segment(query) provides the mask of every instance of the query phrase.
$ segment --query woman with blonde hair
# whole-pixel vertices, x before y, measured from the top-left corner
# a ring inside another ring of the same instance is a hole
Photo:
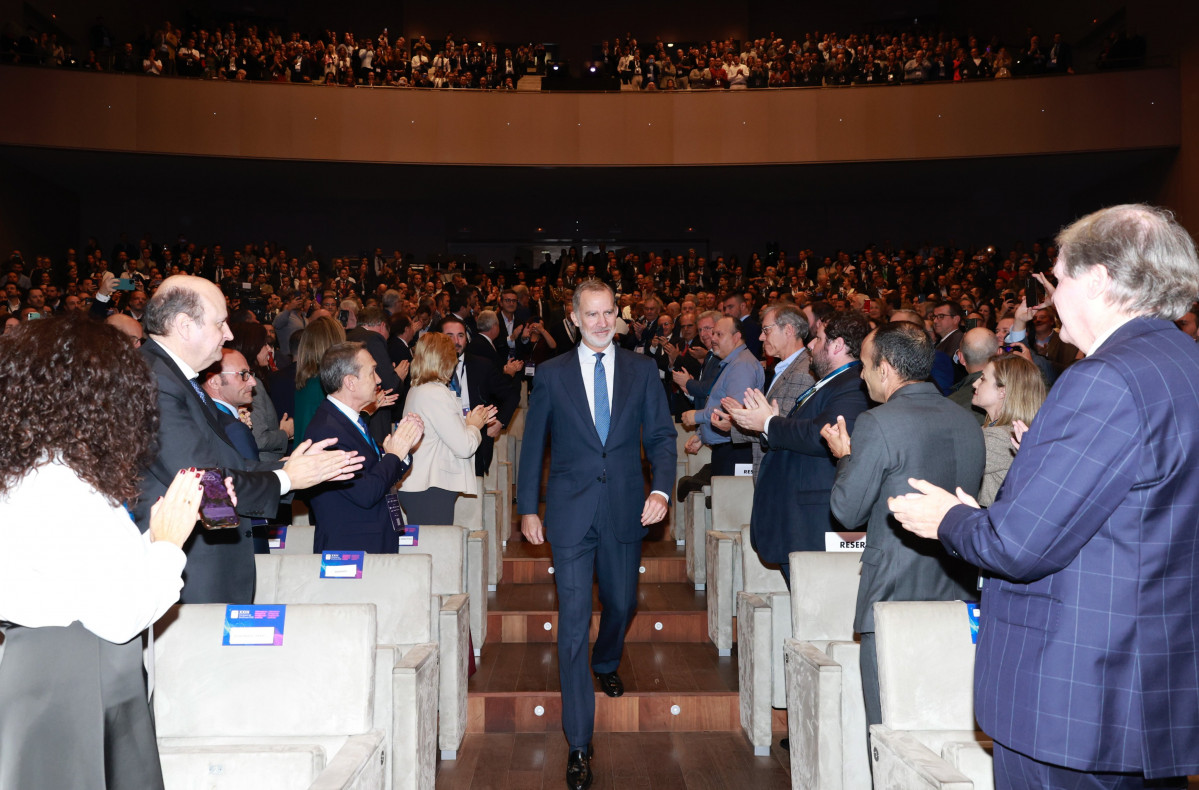
[[[322,356],[331,346],[345,341],[345,331],[337,321],[327,314],[311,320],[303,330],[296,355],[296,391],[293,435],[303,436],[320,403],[324,400],[325,394],[320,384],[319,369]]]
[[[447,334],[431,332],[422,336],[414,348],[410,371],[412,386],[405,401],[404,412],[417,414],[424,421],[425,435],[413,453],[411,469],[402,482],[398,494],[408,522],[414,524],[453,524],[455,499],[462,493],[473,495],[478,493],[473,456],[480,443],[482,429],[495,419],[496,407],[478,406],[465,413],[458,396],[448,386],[457,364],[457,349]]]
[[[1012,443],[1013,428],[1018,426],[1022,433],[1032,421],[1046,397],[1046,388],[1038,367],[1020,355],[999,355],[989,361],[974,386],[973,405],[984,410],[988,416],[983,428],[986,451],[984,474],[978,500],[980,505],[987,507],[993,503],[1012,463],[1015,452]]]

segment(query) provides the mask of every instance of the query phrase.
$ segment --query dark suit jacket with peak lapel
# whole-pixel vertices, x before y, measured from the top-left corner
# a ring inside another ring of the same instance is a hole
[[[592,526],[601,496],[609,498],[610,527],[619,541],[627,543],[642,540],[647,530],[639,523],[646,496],[641,459],[642,444],[652,467],[651,489],[668,493],[673,490],[676,432],[668,411],[665,395],[652,361],[638,354],[613,346],[615,357],[610,428],[606,443],[601,444],[590,410],[577,353],[562,354],[538,366],[537,383],[530,401],[521,452],[522,469],[540,469],[546,440],[552,440],[544,522],[547,540],[556,547],[577,545]],[[538,475],[522,474],[518,486],[518,512],[536,514],[541,483]]]
[[[890,514],[886,499],[912,492],[908,478],[924,479],[951,492],[959,486],[973,497],[979,492],[986,454],[982,432],[972,415],[943,397],[932,383],[918,382],[902,387],[885,403],[858,415],[851,437],[851,454],[840,459],[830,502],[833,514],[848,530],[867,522],[867,533],[854,627],[857,633],[874,632],[873,604],[878,601],[977,600],[975,568],[950,557],[938,541],[920,538],[902,529]]]
[[[356,327],[347,332],[347,341],[362,342],[376,363],[376,372],[380,379],[380,387],[384,390],[392,390],[398,397],[397,406],[382,407],[369,417],[368,424],[373,438],[380,444],[389,432],[393,422],[398,422],[401,416],[400,409],[406,396],[406,389],[396,373],[389,353],[387,340],[377,333],[363,327]]]
[[[848,529],[834,520],[829,503],[838,467],[819,432],[825,424],[835,423],[837,416],[844,416],[851,435],[857,418],[869,405],[858,365],[839,374],[818,390],[799,409],[793,401],[790,412],[770,420],[768,436],[761,441],[764,451],[756,482],[751,522],[751,543],[763,562],[781,564],[787,561],[791,551],[824,551],[826,531]]]
[[[1038,760],[1083,771],[1143,773],[1151,778],[1199,774],[1199,531],[1199,347],[1169,321],[1137,317],[1116,330],[1093,354],[1071,365],[1055,383],[1025,438],[994,504],[987,511],[955,506],[942,521],[939,536],[950,551],[996,575],[985,582],[975,672],[975,709],[980,726],[997,742]]]
[[[467,352],[464,357],[470,408],[474,408],[480,405],[493,405],[497,407],[497,418],[505,427],[511,420],[520,401],[520,389],[517,382],[496,368],[490,360]],[[476,475],[483,476],[489,468],[493,454],[494,440],[488,437],[484,429],[482,439],[475,455],[475,463]]]
[[[255,563],[251,538],[245,535],[250,529],[249,517],[272,518],[279,504],[280,488],[278,478],[271,470],[282,468],[279,462],[258,462],[245,460],[226,434],[214,406],[205,406],[182,372],[161,346],[152,340],[142,345],[141,352],[157,381],[160,422],[157,453],[142,479],[140,497],[133,510],[138,526],[143,532],[148,529],[150,508],[165,491],[181,468],[220,467],[233,479],[238,501],[237,512],[243,517],[237,529],[208,530],[198,526],[184,548],[187,557],[181,601],[185,603],[226,603],[249,604],[253,599],[255,580]]]
[[[337,449],[355,451],[364,457],[363,467],[351,480],[325,483],[312,489],[308,497],[316,522],[314,552],[342,550],[359,550],[371,553],[396,553],[398,545],[398,534],[392,529],[386,501],[387,494],[408,468],[409,463],[390,453],[379,456],[356,425],[326,398],[318,407],[303,438],[315,440],[337,438]]]

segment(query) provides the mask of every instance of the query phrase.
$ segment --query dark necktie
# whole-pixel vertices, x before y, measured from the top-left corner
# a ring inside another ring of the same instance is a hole
[[[188,381],[200,399],[203,405],[209,406],[209,400],[197,380],[193,378]]]
[[[602,352],[598,352],[594,354],[596,361],[594,372],[594,404],[595,426],[602,443],[606,443],[610,425],[610,408],[608,400],[608,390]]]
[[[360,415],[357,421],[358,426],[367,441],[374,451],[377,457],[381,455],[380,449],[375,441],[370,435],[366,420]]]

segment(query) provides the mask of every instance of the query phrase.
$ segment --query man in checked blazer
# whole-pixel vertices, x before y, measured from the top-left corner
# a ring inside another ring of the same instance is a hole
[[[1199,266],[1193,241],[1168,212],[1139,204],[1106,208],[1079,220],[1059,234],[1054,303],[1063,323],[1063,338],[1088,354],[1059,377],[1027,435],[992,508],[980,511],[973,501],[916,481],[923,494],[895,498],[892,508],[905,527],[925,537],[938,537],[948,550],[992,574],[984,583],[975,673],[975,712],[980,725],[995,741],[996,787],[1148,787],[1186,787],[1186,776],[1199,770],[1199,348],[1170,322],[1188,309],[1199,291]]]
[[[810,371],[812,360],[804,344],[810,329],[807,320],[798,308],[791,304],[779,303],[768,307],[762,317],[763,323],[760,336],[765,354],[777,359],[774,377],[765,395],[767,402],[777,401],[783,409],[790,411],[797,401],[815,382]],[[753,472],[756,484],[763,452],[758,436],[751,435],[753,459]]]

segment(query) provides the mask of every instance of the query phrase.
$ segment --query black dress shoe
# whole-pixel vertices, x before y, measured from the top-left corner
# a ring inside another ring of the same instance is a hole
[[[789,738],[782,738],[779,743],[779,747],[783,750],[789,752]]]
[[[622,696],[624,692],[624,688],[622,680],[616,671],[605,673],[594,673],[599,683],[601,688],[606,695],[614,698]]]
[[[590,763],[593,751],[589,745],[586,749],[572,749],[569,754],[566,776],[566,785],[571,790],[586,790],[591,786],[593,779]]]

